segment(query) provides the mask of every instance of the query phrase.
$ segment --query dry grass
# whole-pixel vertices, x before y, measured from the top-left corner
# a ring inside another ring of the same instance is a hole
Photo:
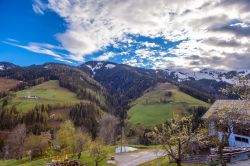
[[[58,129],[60,127],[61,123],[62,123],[67,119],[69,118],[69,108],[58,108],[60,109],[55,109],[49,112],[49,117],[48,124],[49,128],[56,129]]]
[[[0,91],[7,91],[15,87],[20,81],[11,79],[3,78],[0,77]]]

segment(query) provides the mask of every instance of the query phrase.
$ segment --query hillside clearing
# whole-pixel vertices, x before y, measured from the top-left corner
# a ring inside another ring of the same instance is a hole
[[[131,104],[133,105],[131,109],[130,109],[128,113],[130,120],[133,124],[141,124],[147,126],[151,126],[163,123],[168,119],[172,118],[175,115],[180,115],[180,116],[186,113],[187,113],[187,109],[194,106],[202,106],[207,107],[210,105],[200,100],[194,98],[180,91],[173,86],[169,84],[165,83],[166,84],[160,84],[156,87],[139,98],[133,103]],[[169,91],[173,95],[169,96],[168,95]]]
[[[36,106],[37,105],[42,105],[40,104],[48,105],[48,104],[53,106],[58,105],[62,106],[63,105],[67,105],[75,103],[80,102],[79,98],[78,100],[75,93],[71,92],[68,90],[59,86],[59,82],[54,80],[52,80],[42,84],[32,87],[31,88],[16,92],[10,100],[8,105],[11,106],[16,106],[17,110],[21,110],[25,112],[30,110]],[[34,96],[37,98],[28,98],[28,96]]]
[[[3,91],[7,91],[15,87],[20,81],[17,80],[4,78],[0,77],[0,92]]]

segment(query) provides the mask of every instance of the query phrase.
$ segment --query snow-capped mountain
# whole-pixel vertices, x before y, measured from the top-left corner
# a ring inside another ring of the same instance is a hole
[[[18,67],[17,65],[7,62],[0,62],[0,70],[4,70],[11,69]]]
[[[245,70],[227,71],[219,71],[208,69],[202,69],[204,70],[196,71],[178,71],[162,70],[161,73],[165,73],[167,79],[168,78],[170,77],[180,82],[195,80],[213,80],[219,82],[225,82],[231,84],[237,84],[238,82],[238,76],[245,77],[249,79],[250,79],[250,70]]]
[[[222,82],[230,84],[237,84],[239,80],[237,76],[247,77],[250,81],[250,70],[242,70],[226,71],[220,70],[204,69],[199,71],[181,70],[171,70],[167,69],[163,70],[159,70],[145,69],[128,66],[126,64],[126,68],[130,68],[130,70],[134,70],[138,72],[142,72],[149,75],[153,77],[158,77],[173,80],[180,82],[194,81],[205,80],[212,80],[218,82]],[[121,64],[117,64],[109,62],[99,62],[93,61],[91,62],[87,62],[87,63],[83,65],[88,72],[94,78],[97,72],[109,71],[118,67],[125,66]]]
[[[108,89],[111,89],[111,93],[119,89],[121,94],[128,92],[128,95],[131,95],[137,90],[138,86],[142,86],[140,92],[155,85],[155,83],[160,82],[168,82],[172,83],[176,85],[182,90],[191,95],[200,96],[210,96],[207,98],[218,98],[223,97],[221,93],[221,89],[225,88],[230,84],[237,84],[238,79],[237,76],[244,76],[250,79],[250,70],[224,71],[205,69],[196,72],[187,70],[183,70],[181,71],[165,69],[166,70],[157,70],[149,69],[134,67],[127,65],[108,62],[102,62],[93,61],[83,64],[79,68],[88,74],[103,85]]]

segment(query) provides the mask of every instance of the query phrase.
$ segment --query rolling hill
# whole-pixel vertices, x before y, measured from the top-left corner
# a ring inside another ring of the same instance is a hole
[[[125,112],[129,109],[129,103],[133,102],[144,93],[144,91],[160,82],[164,82],[167,81],[178,86],[179,90],[203,101],[208,102],[212,102],[218,98],[226,97],[221,94],[220,89],[229,85],[231,79],[235,79],[235,76],[239,75],[249,76],[249,71],[239,71],[231,72],[213,71],[208,69],[197,72],[192,72],[184,71],[184,72],[168,70],[157,70],[134,67],[127,65],[109,62],[91,61],[77,67],[55,63],[47,63],[43,65],[34,65],[26,67],[20,67],[10,63],[2,62],[0,65],[2,64],[4,70],[0,70],[0,77],[22,81],[22,84],[17,89],[18,91],[43,83],[44,81],[55,80],[59,80],[59,85],[75,93],[80,100],[88,100],[96,104],[103,110],[107,112],[115,112],[116,115],[123,116]]]
[[[80,102],[79,98],[78,100],[75,93],[71,92],[68,90],[59,86],[59,82],[55,80],[50,80],[52,81],[45,82],[39,85],[20,91],[17,92],[11,95],[10,99],[8,101],[8,106],[10,107],[15,105],[18,111],[26,112],[30,110],[36,106],[37,105],[41,105],[41,104],[45,105],[49,105],[53,106],[58,105],[68,105]]]
[[[180,91],[174,86],[168,83],[162,83],[149,90],[142,96],[132,103],[132,108],[128,111],[129,119],[133,124],[141,124],[147,126],[151,126],[155,125],[160,124],[171,118],[175,115],[182,115],[187,113],[188,108],[196,106],[201,106],[208,107],[209,104],[197,99],[190,96]]]
[[[58,80],[60,87],[63,87],[76,94],[77,98],[81,100],[87,100],[94,103],[100,107],[103,111],[109,111],[113,110],[111,105],[107,99],[109,95],[106,90],[102,85],[92,78],[88,76],[85,72],[75,67],[62,64],[54,63],[47,63],[43,65],[34,65],[26,67],[21,67],[13,68],[5,70],[0,70],[0,77],[5,78],[18,80],[23,82],[14,89],[18,91],[26,89],[40,84],[47,81],[52,80]]]

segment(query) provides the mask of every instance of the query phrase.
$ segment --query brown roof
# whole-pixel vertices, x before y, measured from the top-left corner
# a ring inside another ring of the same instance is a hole
[[[236,110],[244,110],[244,115],[250,116],[250,100],[217,100],[209,109],[204,115],[203,118],[206,119],[208,118],[215,113],[217,113],[219,111],[225,110],[229,110],[235,108],[240,108],[238,109],[233,109]]]

